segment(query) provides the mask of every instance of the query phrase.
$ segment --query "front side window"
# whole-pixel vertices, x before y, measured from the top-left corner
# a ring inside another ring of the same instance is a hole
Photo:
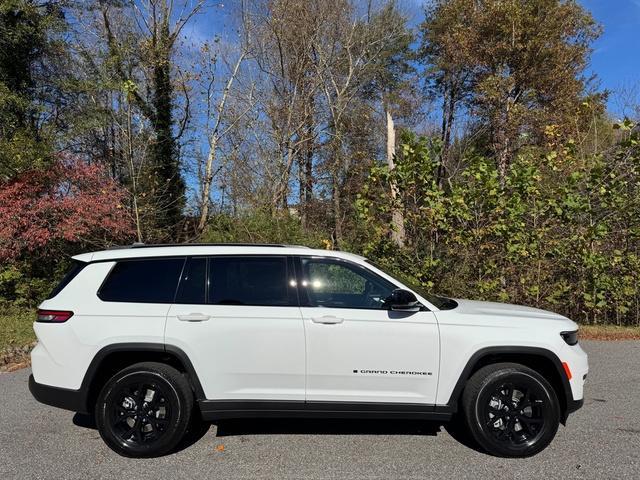
[[[291,287],[286,257],[266,256],[249,256],[245,257],[209,257],[209,274],[208,303],[216,305],[244,305],[267,306],[297,306],[294,289]]]
[[[184,258],[151,258],[136,260],[123,260],[116,263],[98,292],[98,296],[101,300],[111,302],[160,303],[173,303],[178,282],[185,260]]]
[[[317,307],[346,308],[373,309],[382,309],[386,308],[384,301],[393,291],[396,287],[391,283],[369,271],[356,265],[338,260],[322,258],[302,258],[302,286],[306,294],[309,305]]]

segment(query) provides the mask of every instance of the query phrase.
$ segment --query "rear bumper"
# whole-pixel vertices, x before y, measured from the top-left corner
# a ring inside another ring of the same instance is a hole
[[[574,413],[582,407],[584,403],[584,399],[575,400],[571,399],[568,399],[566,408],[561,418],[561,424],[565,425],[570,414]]]
[[[41,403],[51,406],[76,412],[87,413],[86,402],[86,397],[82,390],[74,390],[62,388],[41,384],[36,382],[33,375],[29,376],[29,389],[34,398]]]
[[[578,400],[572,400],[568,402],[567,409],[567,415],[573,413],[583,407],[584,401],[584,399],[580,399]]]

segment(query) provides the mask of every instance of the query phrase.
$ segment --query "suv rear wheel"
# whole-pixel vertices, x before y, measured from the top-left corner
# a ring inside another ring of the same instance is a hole
[[[508,363],[501,363],[483,367],[472,376],[465,388],[462,398],[462,406],[467,426],[476,442],[490,454],[506,457],[524,457],[534,455],[548,446],[556,434],[560,419],[560,408],[557,396],[552,386],[537,372],[520,364]]]
[[[169,452],[180,442],[189,426],[193,408],[193,395],[186,379],[179,371],[167,365],[153,362],[145,362],[132,365],[115,374],[104,386],[99,394],[96,406],[96,424],[103,439],[108,446],[121,455],[133,457],[148,457],[159,456]]]

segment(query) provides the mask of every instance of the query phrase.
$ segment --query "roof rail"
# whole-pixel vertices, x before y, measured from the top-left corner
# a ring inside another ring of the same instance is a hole
[[[130,245],[109,247],[108,250],[128,249],[137,248],[175,247],[211,246],[235,246],[258,247],[269,247],[292,248],[309,248],[309,247],[301,245],[278,244],[262,243],[177,243],[155,244],[147,244],[139,242],[136,242]]]

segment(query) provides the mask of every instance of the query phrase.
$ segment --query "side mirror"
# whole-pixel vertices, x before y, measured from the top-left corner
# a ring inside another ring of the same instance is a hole
[[[400,289],[395,289],[390,296],[385,299],[385,303],[391,310],[415,312],[420,310],[422,305],[419,302],[414,294],[408,290]]]

